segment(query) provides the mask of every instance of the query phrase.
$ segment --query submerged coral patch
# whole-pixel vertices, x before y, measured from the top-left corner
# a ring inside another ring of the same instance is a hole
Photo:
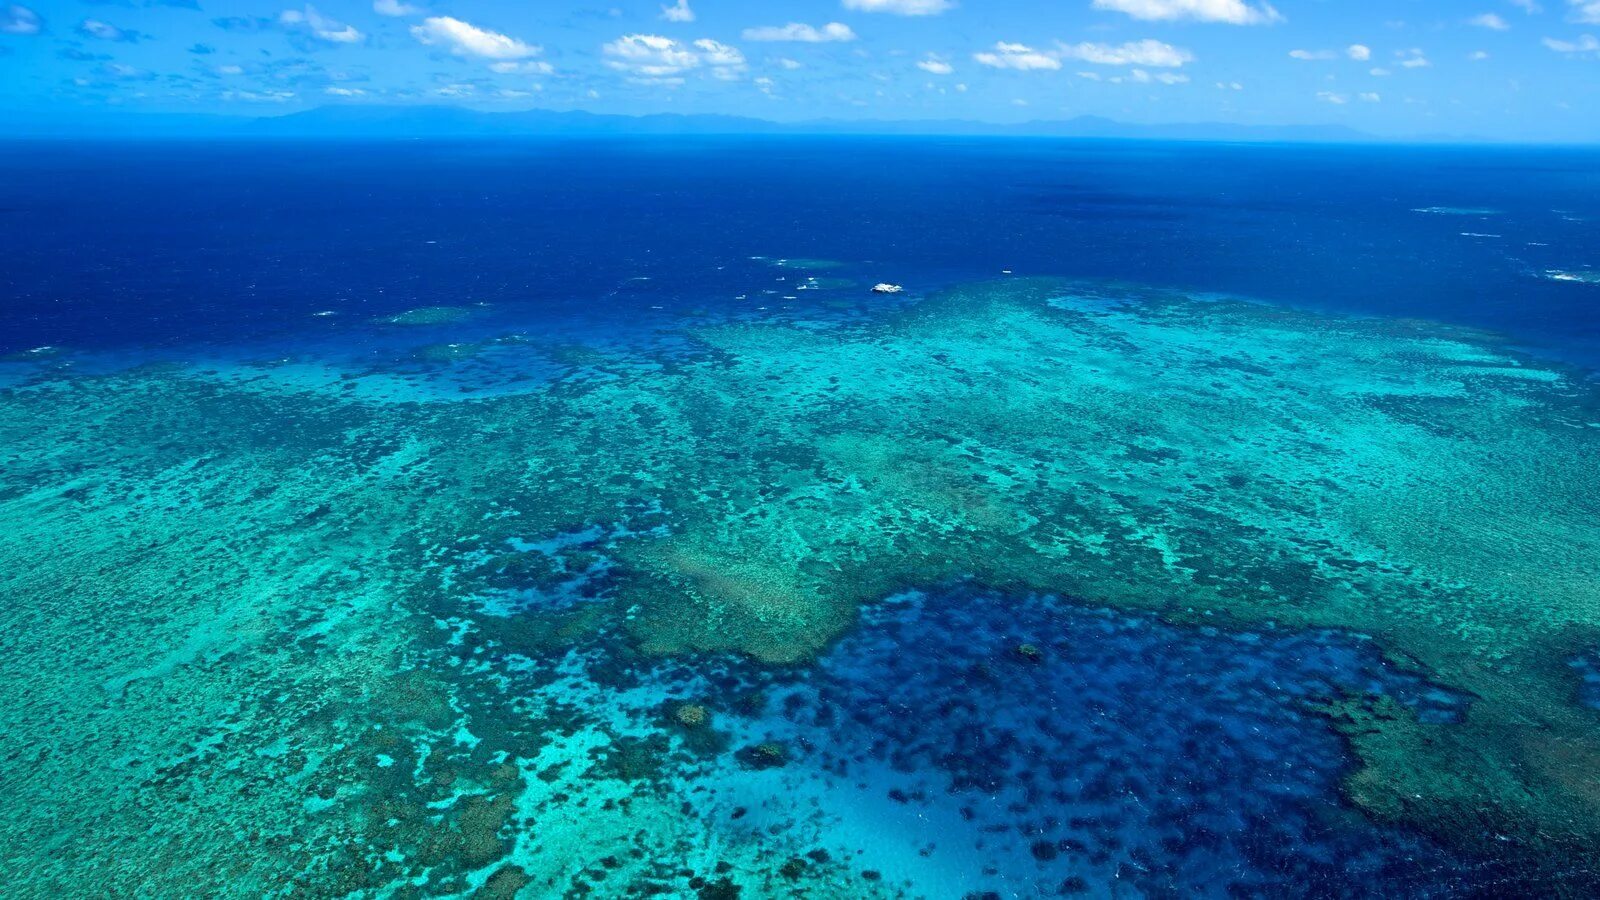
[[[435,306],[411,309],[394,315],[374,319],[375,323],[404,326],[433,326],[460,322],[470,319],[480,311],[470,307],[448,306]]]
[[[1260,893],[1288,880],[1314,891],[1342,894],[1382,883],[1393,892],[1440,883],[1440,872],[1455,870],[1455,887],[1490,883],[1488,871],[1472,873],[1435,845],[1399,830],[1375,828],[1335,800],[1346,753],[1314,709],[1336,698],[1385,696],[1436,721],[1456,716],[1465,702],[1384,664],[1375,647],[1347,636],[1324,633],[1222,633],[1083,608],[1050,597],[1016,597],[957,590],[904,596],[866,611],[862,625],[800,676],[766,678],[759,711],[724,725],[757,747],[786,747],[783,773],[758,777],[714,769],[697,775],[720,813],[747,798],[737,830],[751,834],[820,816],[812,840],[922,897],[997,892],[1002,896],[1052,896],[1062,884],[1123,885],[1143,895],[1213,891]]]

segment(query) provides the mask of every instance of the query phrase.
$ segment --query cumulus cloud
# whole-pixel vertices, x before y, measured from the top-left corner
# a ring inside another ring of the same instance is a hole
[[[353,27],[323,16],[312,5],[308,5],[302,10],[286,10],[280,14],[278,21],[285,26],[304,30],[319,40],[334,43],[348,44],[361,42],[365,37],[363,33]]]
[[[1168,68],[1180,67],[1194,59],[1193,55],[1187,51],[1154,39],[1147,39],[1116,45],[1085,42],[1071,45],[1060,44],[1061,54],[1065,57],[1102,65],[1135,65]]]
[[[1324,60],[1330,60],[1338,58],[1338,54],[1333,51],[1327,50],[1316,50],[1296,49],[1289,52],[1289,56],[1294,59],[1305,61]]]
[[[731,46],[712,39],[700,39],[693,42],[693,48],[697,52],[702,63],[710,67],[713,77],[725,80],[733,80],[746,66],[746,61],[741,51]]]
[[[660,18],[667,21],[682,23],[691,23],[697,20],[688,0],[676,0],[676,4],[669,6],[662,6]]]
[[[19,35],[37,35],[43,30],[43,21],[39,15],[30,9],[17,5],[9,5],[0,10],[0,33]]]
[[[956,3],[951,0],[843,0],[843,6],[847,9],[863,12],[878,12],[904,16],[919,16],[938,15],[955,7]]]
[[[1510,26],[1503,17],[1495,13],[1490,12],[1475,16],[1467,20],[1467,24],[1492,30],[1501,31],[1509,30]]]
[[[1371,59],[1372,52],[1370,48],[1364,45],[1359,44],[1355,44],[1348,47],[1345,54],[1351,59],[1357,61],[1367,61]]]
[[[948,75],[954,72],[953,65],[931,54],[929,57],[916,63],[917,67],[926,72],[937,75]]]
[[[1093,6],[1097,9],[1124,13],[1137,19],[1149,21],[1175,21],[1186,20],[1243,25],[1260,25],[1283,21],[1283,17],[1268,3],[1251,4],[1241,0],[1094,0]]]
[[[973,59],[981,65],[997,68],[1023,71],[1042,70],[1060,70],[1061,62],[1053,55],[1036,50],[1026,45],[1017,43],[998,42],[992,51],[975,53]]]
[[[604,45],[602,49],[606,66],[626,74],[633,80],[643,83],[672,84],[682,83],[685,74],[702,66],[708,67],[712,76],[722,80],[735,80],[746,67],[745,57],[737,48],[711,39],[702,39],[686,44],[660,35],[630,34]]]
[[[85,19],[77,28],[77,33],[86,37],[109,41],[134,43],[147,36],[135,30],[121,29],[106,22],[94,19]]]
[[[373,5],[374,11],[382,15],[393,17],[402,17],[420,14],[424,11],[419,7],[406,3],[401,0],[374,0]]]
[[[1570,17],[1575,22],[1590,24],[1600,24],[1600,0],[1569,0],[1572,10]]]
[[[517,60],[539,55],[543,48],[513,38],[505,34],[483,29],[461,20],[450,17],[431,17],[410,29],[414,38],[425,45],[446,47],[455,55],[476,57],[494,60]]]
[[[781,26],[767,26],[744,29],[742,35],[745,40],[765,42],[798,42],[813,43],[854,41],[858,37],[848,26],[835,22],[826,24],[819,28],[799,23],[791,23]]]

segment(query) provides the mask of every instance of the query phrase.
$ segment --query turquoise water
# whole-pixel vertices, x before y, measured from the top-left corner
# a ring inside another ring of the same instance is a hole
[[[8,356],[0,365],[0,834],[13,896],[1115,896],[1584,894],[1596,890],[1600,755],[1592,660],[1600,641],[1600,407],[1591,375],[1594,285],[1549,274],[1586,272],[1595,184],[1577,151],[1378,151],[1055,144],[863,144],[854,164],[798,141],[764,164],[739,142],[669,146],[399,148],[327,182],[328,148],[226,148],[209,171],[193,147],[137,147],[117,187],[90,150],[5,149],[46,176],[6,186]],[[447,157],[452,191],[382,192]],[[1344,197],[1312,172],[1377,173]],[[1155,157],[1163,174],[1131,188],[1130,166]],[[888,152],[907,160],[876,183],[867,164]],[[889,209],[849,216],[873,182]]]

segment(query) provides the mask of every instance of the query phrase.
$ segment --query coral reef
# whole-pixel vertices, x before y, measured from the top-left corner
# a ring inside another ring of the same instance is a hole
[[[261,367],[150,366],[91,376],[50,369],[0,392],[0,649],[4,840],[13,876],[38,894],[262,894],[275,885],[321,896],[407,884],[424,892],[559,893],[581,886],[730,884],[755,893],[814,878],[864,896],[900,891],[849,860],[789,867],[809,849],[757,834],[728,840],[694,810],[694,785],[669,774],[724,751],[690,752],[684,726],[665,743],[628,730],[694,698],[735,719],[742,702],[699,683],[636,707],[590,701],[611,676],[671,655],[738,654],[787,673],[814,664],[889,596],[961,580],[1020,597],[1042,591],[1212,629],[1338,629],[1370,636],[1382,652],[1468,702],[1451,716],[1425,716],[1426,703],[1376,700],[1358,684],[1314,702],[1356,755],[1344,790],[1367,814],[1457,852],[1500,860],[1519,878],[1580,883],[1600,842],[1600,725],[1570,661],[1600,644],[1600,405],[1591,384],[1497,345],[1492,337],[1428,323],[1356,319],[1128,286],[1014,279],[964,288],[865,318],[693,324],[680,343],[651,350],[541,348],[552,370],[510,392],[444,398],[377,371],[316,379]],[[975,665],[1050,673],[1067,650],[1031,628],[998,635]],[[808,756],[796,739],[736,732],[732,748],[781,741],[788,765],[750,774],[789,778]],[[494,361],[427,352],[422,374]],[[450,324],[459,314],[416,310],[425,324]]]

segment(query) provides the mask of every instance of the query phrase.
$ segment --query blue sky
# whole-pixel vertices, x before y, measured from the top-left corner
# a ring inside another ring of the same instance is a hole
[[[1023,120],[1098,115],[1134,122],[1340,123],[1382,134],[1461,133],[1504,139],[1600,140],[1600,0],[1258,0],[673,0],[615,0],[611,5],[542,0],[328,0],[310,5],[281,0],[0,0],[0,109],[10,116],[91,115],[102,109],[266,115],[337,103],[459,104],[484,109],[581,109],[607,113],[726,113],[782,120],[837,118]]]

